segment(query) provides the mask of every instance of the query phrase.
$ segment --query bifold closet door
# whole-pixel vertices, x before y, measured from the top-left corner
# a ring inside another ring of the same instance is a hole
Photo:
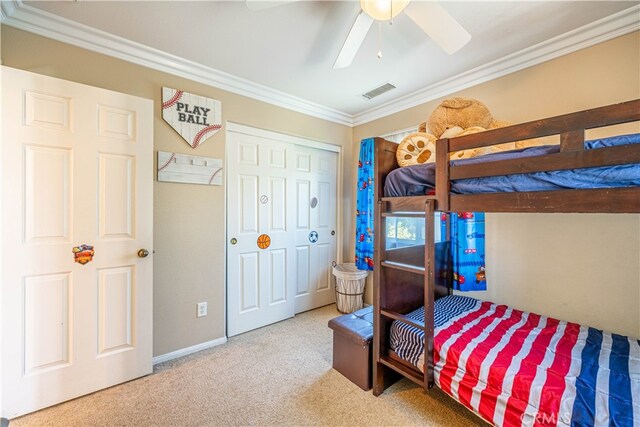
[[[10,418],[152,373],[152,259],[137,255],[140,249],[152,252],[153,223],[153,101],[14,69],[2,67],[2,232],[2,269],[1,282],[2,304],[2,416]]]
[[[228,335],[232,336],[294,316],[294,285],[295,279],[294,256],[295,246],[292,236],[293,182],[292,175],[293,145],[237,132],[228,132],[227,189],[228,198],[227,263],[227,303]]]
[[[336,260],[337,252],[337,191],[338,153],[298,146],[295,151],[295,198],[296,202],[295,215],[295,259],[296,275],[295,312],[298,313],[330,304],[335,302],[334,278],[332,274],[332,266]]]

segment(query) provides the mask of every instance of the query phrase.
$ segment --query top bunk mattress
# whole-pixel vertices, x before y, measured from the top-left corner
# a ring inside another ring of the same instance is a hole
[[[640,344],[638,340],[580,325],[513,309],[507,306],[477,300],[466,296],[453,295],[436,300],[434,310],[434,380],[441,389],[494,425],[525,425],[640,426]],[[390,333],[390,345],[396,354],[422,371],[424,363],[424,332],[401,321],[393,321]],[[424,309],[420,308],[406,316],[423,321]]]
[[[580,169],[542,172],[464,179],[451,181],[451,192],[457,194],[468,194],[506,192],[550,191],[565,189],[579,189],[610,188],[640,186],[640,164],[632,164]],[[431,193],[435,188],[436,162],[394,169],[386,178],[384,189],[385,197],[419,196]],[[559,152],[559,145],[548,145],[495,153],[475,158],[452,161],[452,166],[547,155]],[[630,144],[640,144],[640,134],[631,134],[608,138],[586,141],[584,147],[588,150]]]

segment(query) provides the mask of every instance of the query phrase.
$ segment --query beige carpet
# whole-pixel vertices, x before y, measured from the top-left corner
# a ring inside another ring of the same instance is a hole
[[[232,338],[226,344],[156,366],[152,375],[49,408],[11,421],[10,426],[38,426],[45,425],[68,426],[119,425],[125,426],[258,425],[337,425],[350,426],[407,425],[454,426],[485,425],[480,419],[437,389],[426,393],[408,380],[402,380],[376,398],[370,392],[364,392],[331,367],[332,351],[332,332],[327,326],[328,320],[338,315],[334,305],[298,315],[294,318]]]

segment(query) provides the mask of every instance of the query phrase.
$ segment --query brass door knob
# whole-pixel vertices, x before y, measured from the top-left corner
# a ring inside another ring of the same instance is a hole
[[[149,255],[149,251],[146,249],[140,249],[137,253],[138,257],[140,258],[144,258],[148,256]]]

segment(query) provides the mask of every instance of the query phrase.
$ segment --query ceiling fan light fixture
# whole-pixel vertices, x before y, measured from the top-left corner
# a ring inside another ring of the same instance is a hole
[[[406,8],[410,0],[360,0],[361,7],[364,12],[375,20],[384,21],[388,20],[396,16]]]

